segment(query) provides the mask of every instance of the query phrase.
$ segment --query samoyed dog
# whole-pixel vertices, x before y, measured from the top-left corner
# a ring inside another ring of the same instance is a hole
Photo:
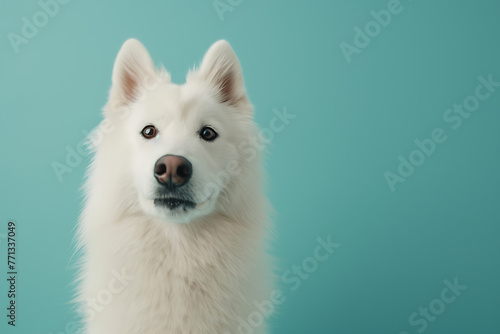
[[[265,250],[269,231],[268,204],[262,192],[261,151],[253,144],[257,135],[257,128],[253,120],[253,108],[246,94],[240,63],[227,41],[218,41],[209,48],[199,68],[189,72],[184,85],[173,84],[165,68],[157,69],[145,47],[138,40],[130,39],[123,44],[114,64],[109,100],[103,110],[104,120],[95,130],[102,139],[93,143],[94,155],[85,186],[85,202],[78,229],[79,243],[83,252],[79,283],[78,302],[84,314],[84,332],[90,334],[186,334],[267,333],[265,320],[273,311],[272,274]]]

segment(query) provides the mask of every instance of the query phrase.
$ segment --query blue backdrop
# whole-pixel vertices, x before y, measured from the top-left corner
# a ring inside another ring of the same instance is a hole
[[[1,1],[0,6],[0,103],[1,187],[0,216],[1,278],[7,275],[7,221],[17,222],[17,327],[7,325],[8,281],[0,280],[1,333],[73,333],[71,322],[76,318],[68,303],[72,296],[72,239],[81,201],[80,187],[89,157],[79,144],[100,119],[100,110],[106,101],[114,58],[125,39],[135,36],[145,44],[157,64],[163,63],[176,83],[182,83],[189,68],[198,63],[211,43],[223,37],[231,43],[242,63],[248,92],[256,108],[255,118],[262,128],[269,128],[276,113],[289,113],[286,126],[273,133],[267,163],[270,197],[276,209],[276,239],[272,251],[278,259],[280,283],[285,299],[271,321],[274,334],[330,333],[430,333],[499,333],[500,295],[499,281],[500,165],[500,48],[498,44],[500,1],[363,0],[349,1],[222,0],[146,1]],[[55,173],[54,166],[65,166],[64,173]],[[315,250],[330,243],[320,254]]]

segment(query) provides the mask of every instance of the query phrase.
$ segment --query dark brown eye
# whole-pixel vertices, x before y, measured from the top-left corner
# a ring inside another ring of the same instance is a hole
[[[218,136],[218,135],[215,131],[215,130],[210,127],[206,126],[207,127],[203,127],[200,132],[200,137],[204,140],[209,142],[215,140]]]
[[[151,139],[155,137],[157,135],[158,131],[153,125],[147,125],[141,132],[141,134],[147,139]]]

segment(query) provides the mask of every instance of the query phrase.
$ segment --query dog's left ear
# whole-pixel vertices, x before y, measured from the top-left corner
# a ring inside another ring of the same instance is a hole
[[[205,55],[201,64],[199,71],[200,76],[205,80],[213,87],[217,90],[221,102],[232,106],[236,106],[243,101],[247,100],[241,67],[238,59],[236,55],[228,42],[223,39],[214,43],[209,49]]]

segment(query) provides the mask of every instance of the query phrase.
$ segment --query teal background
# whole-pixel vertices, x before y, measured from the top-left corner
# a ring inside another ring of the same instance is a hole
[[[40,9],[36,1],[1,1],[0,6],[0,160],[0,233],[6,233],[9,218],[18,223],[18,327],[6,326],[6,280],[0,282],[1,333],[70,333],[65,327],[76,318],[68,303],[72,296],[72,238],[80,206],[82,181],[88,156],[59,182],[51,166],[54,161],[65,163],[67,146],[75,149],[86,131],[99,124],[101,108],[106,101],[114,58],[124,40],[135,36],[145,44],[157,64],[163,63],[177,83],[183,82],[187,69],[198,63],[211,43],[224,37],[232,44],[242,63],[248,92],[256,108],[256,119],[261,127],[268,127],[275,108],[297,115],[282,132],[275,134],[267,163],[270,197],[276,209],[276,240],[273,246],[282,273],[313,255],[319,237],[330,238],[341,246],[294,290],[281,281],[286,300],[271,321],[273,333],[416,333],[420,326],[410,326],[408,317],[440,296],[445,280],[457,280],[468,288],[427,326],[424,333],[499,333],[500,307],[499,230],[500,216],[500,159],[500,89],[491,95],[456,131],[441,119],[445,110],[474,92],[479,75],[500,81],[500,49],[498,40],[500,1],[456,1],[402,0],[403,10],[348,64],[340,49],[340,42],[353,43],[354,29],[371,21],[370,11],[387,8],[386,0],[342,1],[243,1],[220,20],[211,1],[70,1],[16,54],[7,39],[8,32],[20,33],[23,15],[29,18]],[[399,154],[407,157],[416,147],[413,140],[427,138],[435,127],[442,128],[449,138],[392,193],[383,175],[387,171],[396,172]],[[6,273],[5,255],[1,256],[1,273]],[[6,241],[0,237],[2,254],[6,253]]]

